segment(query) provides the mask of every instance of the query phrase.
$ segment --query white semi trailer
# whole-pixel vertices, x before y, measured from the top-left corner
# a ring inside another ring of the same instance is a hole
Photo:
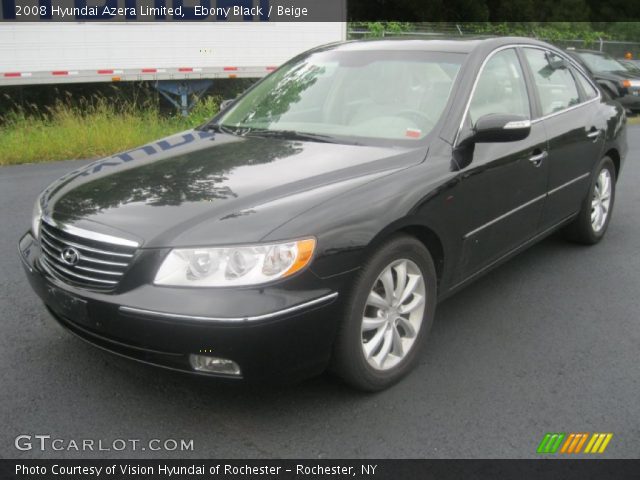
[[[86,23],[76,22],[0,23],[0,86],[17,85],[133,81],[190,81],[221,78],[262,77],[293,56],[313,47],[346,39],[346,22],[259,22],[170,22]]]

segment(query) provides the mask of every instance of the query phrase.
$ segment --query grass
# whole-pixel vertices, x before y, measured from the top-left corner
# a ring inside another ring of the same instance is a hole
[[[7,165],[71,159],[97,158],[111,155],[198,125],[210,118],[218,111],[219,99],[215,97],[207,97],[199,102],[188,117],[163,114],[153,99],[140,102],[135,99],[125,99],[97,97],[75,101],[59,101],[42,111],[35,108],[26,109],[16,106],[0,116],[0,165]],[[640,125],[640,116],[628,118],[628,124]]]
[[[140,104],[134,101],[95,97],[72,103],[61,101],[41,112],[18,107],[11,109],[0,117],[0,165],[6,165],[70,159],[97,158],[114,154],[198,125],[210,118],[218,111],[219,100],[214,97],[208,97],[200,101],[188,117],[162,114],[155,102],[149,101]]]

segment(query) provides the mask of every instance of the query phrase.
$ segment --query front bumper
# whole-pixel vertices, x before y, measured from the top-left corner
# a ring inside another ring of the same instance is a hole
[[[240,366],[242,377],[248,379],[273,378],[301,378],[321,372],[328,363],[340,316],[338,292],[349,279],[349,273],[323,281],[308,270],[285,282],[258,288],[185,288],[161,287],[145,284],[118,293],[106,293],[80,289],[61,281],[39,263],[40,246],[28,232],[19,243],[20,255],[31,286],[57,321],[68,330],[96,346],[139,361],[168,368],[195,373],[189,362],[189,354],[204,354],[232,360]]]

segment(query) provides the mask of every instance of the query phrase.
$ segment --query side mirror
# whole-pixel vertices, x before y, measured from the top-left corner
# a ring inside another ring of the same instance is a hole
[[[220,112],[225,110],[229,108],[235,101],[235,99],[225,99],[220,103],[219,110]]]
[[[479,118],[472,130],[467,129],[464,137],[458,143],[453,153],[455,163],[454,170],[461,170],[465,168],[472,162],[476,143],[498,143],[522,140],[529,136],[531,128],[531,121],[520,115],[500,114],[489,114]]]
[[[519,115],[499,114],[489,114],[479,118],[475,125],[470,139],[475,143],[483,143],[508,142],[522,140],[529,136],[531,128],[531,121]]]

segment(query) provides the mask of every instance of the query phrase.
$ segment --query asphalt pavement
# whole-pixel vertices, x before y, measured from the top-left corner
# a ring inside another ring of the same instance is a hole
[[[327,375],[292,386],[262,387],[230,385],[145,366],[93,348],[62,330],[53,322],[25,279],[15,245],[28,228],[34,198],[51,181],[84,162],[72,161],[0,168],[0,453],[3,458],[157,458],[161,457],[226,458],[453,458],[536,457],[537,446],[546,432],[613,432],[604,458],[640,458],[640,187],[640,126],[629,127],[630,152],[619,182],[614,215],[604,242],[592,247],[573,245],[554,235],[489,274],[439,306],[430,339],[417,369],[397,386],[377,394],[360,394]],[[149,439],[193,439],[193,451],[74,451],[69,442],[91,439],[109,449],[117,439],[140,439],[145,446]],[[49,435],[62,440],[63,451],[17,450],[13,444],[18,435]]]

